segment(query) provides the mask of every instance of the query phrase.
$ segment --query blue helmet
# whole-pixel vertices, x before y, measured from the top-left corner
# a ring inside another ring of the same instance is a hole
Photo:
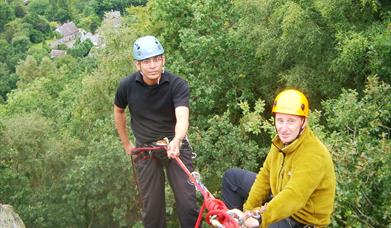
[[[153,36],[145,36],[139,38],[134,42],[133,49],[133,56],[134,60],[143,60],[151,57],[160,55],[164,53],[164,50],[162,46],[158,40]]]

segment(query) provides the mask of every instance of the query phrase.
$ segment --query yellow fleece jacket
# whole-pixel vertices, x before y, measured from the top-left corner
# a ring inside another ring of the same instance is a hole
[[[262,205],[266,200],[271,192],[273,196],[272,200],[267,204],[266,210],[262,215],[262,223],[260,227],[266,227],[273,223],[291,216],[297,221],[306,224],[311,224],[319,227],[323,227],[329,224],[334,205],[336,182],[334,167],[331,156],[327,149],[313,133],[307,126],[297,140],[284,147],[277,135],[272,141],[276,146],[272,145],[270,150],[263,164],[250,191],[249,196],[244,206],[244,210],[251,210]]]

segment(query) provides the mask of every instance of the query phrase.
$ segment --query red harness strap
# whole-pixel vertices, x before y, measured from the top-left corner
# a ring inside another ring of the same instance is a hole
[[[195,228],[199,227],[201,223],[203,213],[206,207],[208,211],[205,218],[208,224],[217,227],[236,228],[240,227],[238,223],[227,213],[228,209],[224,203],[220,200],[216,199],[206,188],[202,183],[193,176],[187,168],[179,157],[174,157],[174,158],[178,164],[182,169],[188,176],[191,182],[202,195],[204,199],[203,205],[202,206],[196,223]],[[133,151],[146,151],[159,150],[163,149],[167,150],[167,146],[157,146],[155,147],[133,148],[132,152]]]

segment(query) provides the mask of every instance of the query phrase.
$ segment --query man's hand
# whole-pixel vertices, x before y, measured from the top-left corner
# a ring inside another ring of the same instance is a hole
[[[254,208],[253,210],[244,212],[244,217],[243,215],[244,223],[244,227],[248,228],[259,227],[262,222],[262,219],[261,214],[266,210],[267,204],[267,203],[260,207]]]
[[[175,137],[174,137],[170,143],[169,144],[167,150],[167,154],[168,158],[171,158],[178,157],[180,153],[181,140]]]
[[[237,209],[232,209],[227,211],[228,214],[243,228],[257,228],[259,227],[261,222],[259,218],[260,218],[260,216],[259,212],[260,208],[255,208],[254,210],[250,211],[242,212],[241,210]],[[258,218],[255,217],[259,216],[258,217]]]
[[[124,149],[127,154],[130,155],[133,153],[133,149],[135,148],[133,144],[129,143],[131,144],[124,146]]]
[[[247,218],[244,222],[243,227],[248,228],[258,228],[260,226],[260,222],[256,219],[252,217]]]

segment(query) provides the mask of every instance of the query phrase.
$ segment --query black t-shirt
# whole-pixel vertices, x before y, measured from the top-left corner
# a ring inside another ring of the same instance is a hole
[[[189,90],[188,83],[184,80],[175,75],[165,71],[160,79],[160,83],[152,86],[145,84],[140,73],[138,72],[126,77],[121,80],[115,96],[115,105],[124,109],[128,106],[131,117],[131,127],[134,135],[135,135],[137,143],[150,143],[165,137],[171,138],[175,136],[175,125],[176,123],[175,108],[179,106],[184,106],[189,107]]]

